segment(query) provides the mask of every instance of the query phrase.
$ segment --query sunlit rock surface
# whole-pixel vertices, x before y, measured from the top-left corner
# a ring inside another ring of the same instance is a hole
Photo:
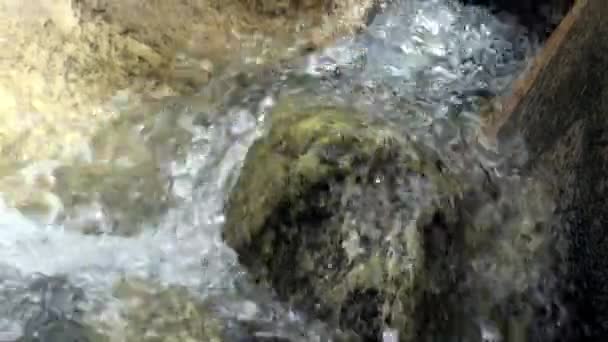
[[[18,160],[57,158],[71,158],[81,153],[79,149],[98,127],[115,116],[116,107],[104,105],[120,90],[133,104],[142,95],[159,96],[191,92],[208,81],[209,77],[223,69],[271,62],[301,50],[298,46],[320,45],[361,25],[371,5],[371,0],[357,1],[356,5],[329,13],[320,8],[311,8],[305,15],[269,17],[250,10],[238,1],[199,0],[182,2],[109,0],[105,1],[29,1],[7,0],[0,4],[0,86],[0,110],[3,119],[0,128],[0,154]]]
[[[288,302],[347,331],[353,331],[366,341],[379,341],[386,329],[397,329],[401,341],[413,341],[426,336],[478,336],[482,331],[475,317],[494,315],[502,333],[524,336],[532,317],[504,311],[514,297],[517,305],[528,306],[527,291],[539,281],[540,271],[528,261],[541,258],[546,247],[547,233],[541,223],[547,220],[546,202],[541,189],[517,177],[494,178],[472,159],[466,173],[449,167],[429,147],[411,140],[388,125],[349,108],[309,106],[304,98],[283,100],[271,113],[268,134],[256,142],[249,151],[239,179],[228,201],[224,238],[239,254],[239,260],[255,274],[260,282],[269,284]]]
[[[133,233],[137,231],[142,217],[153,217],[168,205],[166,172],[158,169],[161,162],[172,159],[179,149],[190,142],[192,135],[172,114],[175,106],[199,108],[204,105],[177,102],[175,95],[192,93],[207,82],[212,75],[252,68],[300,53],[302,49],[321,45],[363,24],[372,2],[361,1],[327,12],[324,7],[312,6],[299,15],[269,16],[239,2],[206,0],[174,3],[138,1],[38,1],[31,3],[10,0],[0,4],[0,41],[11,47],[0,50],[0,153],[3,157],[0,175],[0,189],[11,204],[35,214],[45,222],[57,222],[58,216],[65,215],[69,225],[85,231],[109,231],[127,233],[124,227]],[[26,163],[37,161],[54,164],[41,175],[5,177]],[[58,168],[58,163],[45,160],[76,161],[76,165]],[[131,196],[121,195],[129,187]]]
[[[416,196],[438,186],[440,192],[449,192],[447,182],[442,185],[437,165],[421,159],[413,143],[367,121],[355,112],[333,108],[311,108],[299,110],[298,104],[286,103],[272,111],[270,137],[256,143],[250,151],[229,205],[225,230],[225,239],[240,255],[242,261],[272,285],[283,296],[324,318],[338,322],[343,326],[365,336],[377,337],[385,321],[398,324],[404,333],[412,333],[412,316],[417,308],[416,298],[422,282],[422,239],[414,224],[401,230],[415,219],[419,210],[432,213],[434,202],[417,209]],[[417,184],[406,184],[398,175],[408,173],[418,175]],[[411,188],[409,201],[396,191]],[[371,210],[378,201],[386,206],[379,211]],[[411,206],[411,212],[395,210],[402,206]]]

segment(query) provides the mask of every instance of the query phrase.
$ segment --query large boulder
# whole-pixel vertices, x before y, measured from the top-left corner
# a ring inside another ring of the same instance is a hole
[[[536,68],[519,83],[514,96],[507,101],[505,111],[496,114],[498,124],[493,128],[500,142],[519,132],[525,138],[531,157],[527,166],[529,172],[544,178],[551,187],[557,205],[555,212],[555,232],[562,236],[561,253],[563,261],[556,273],[563,296],[553,298],[554,306],[562,308],[561,322],[552,339],[547,338],[542,341],[585,341],[604,340],[608,334],[608,240],[605,235],[608,222],[607,172],[608,162],[607,144],[608,140],[608,76],[602,72],[608,65],[608,27],[604,23],[608,10],[608,1],[577,1],[561,27],[556,31],[555,40],[536,61]]]
[[[451,171],[435,152],[384,123],[350,109],[307,105],[305,100],[289,99],[277,104],[270,116],[269,131],[252,146],[227,204],[224,238],[259,282],[273,287],[280,297],[302,310],[369,341],[381,340],[383,334],[395,329],[401,341],[412,341],[431,335],[444,337],[462,335],[481,337],[482,329],[477,325],[479,317],[495,318],[498,330],[513,338],[526,333],[531,317],[518,316],[508,309],[509,302],[521,304],[526,292],[540,277],[540,258],[547,242],[545,232],[538,223],[546,219],[541,189],[516,177],[503,183],[495,182],[485,170],[471,161],[465,174]]]
[[[280,15],[272,17],[250,10],[239,0],[197,0],[173,2],[137,0],[132,1],[112,0],[39,0],[31,1],[7,0],[0,3],[0,42],[10,42],[11,48],[0,51],[0,111],[4,115],[0,130],[0,155],[19,161],[51,159],[71,159],[80,154],[80,147],[85,144],[94,132],[116,116],[117,108],[106,104],[117,98],[127,98],[132,105],[147,96],[156,97],[195,92],[213,76],[231,70],[275,62],[301,51],[298,47],[319,46],[362,26],[372,4],[371,0],[341,0],[339,9],[330,13],[317,6],[295,16]]]
[[[248,155],[239,179],[229,201],[224,232],[225,239],[239,254],[241,261],[263,281],[268,281],[280,295],[307,311],[371,339],[378,337],[386,324],[400,327],[402,335],[411,335],[420,289],[424,287],[424,238],[415,223],[417,219],[427,222],[452,219],[452,212],[438,212],[441,203],[457,192],[458,186],[450,179],[441,175],[441,164],[435,160],[421,157],[422,153],[413,142],[390,131],[353,111],[328,107],[321,107],[298,110],[301,105],[287,100],[272,112],[269,135],[255,143]]]

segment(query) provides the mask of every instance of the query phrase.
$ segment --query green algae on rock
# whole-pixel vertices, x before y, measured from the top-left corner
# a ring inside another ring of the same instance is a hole
[[[302,46],[322,47],[365,25],[365,19],[372,5],[372,0],[340,0],[338,8],[330,13],[318,7],[289,16],[281,15],[272,17],[248,10],[241,0],[191,0],[187,1],[109,0],[5,0],[0,3],[0,41],[10,41],[11,48],[0,50],[0,113],[4,114],[0,129],[0,154],[7,159],[18,161],[57,159],[69,161],[79,156],[79,147],[86,143],[94,133],[118,114],[108,102],[118,93],[127,93],[133,99],[167,92],[174,95],[195,93],[211,79],[231,70],[269,64],[294,57]],[[305,5],[308,1],[296,1]]]
[[[421,293],[426,284],[423,226],[439,215],[449,222],[455,215],[448,203],[460,190],[456,182],[441,173],[441,163],[428,151],[423,151],[414,142],[353,110],[328,107],[306,107],[296,101],[287,101],[277,106],[271,114],[269,133],[251,147],[236,185],[229,199],[223,238],[240,254],[240,260],[263,282],[267,281],[281,296],[307,312],[359,334],[362,338],[376,340],[386,327],[396,327],[403,339],[414,339],[415,318]]]
[[[547,245],[550,241],[543,223],[549,219],[550,207],[539,184],[516,175],[499,179],[491,175],[473,158],[463,171],[443,163],[433,149],[400,133],[390,125],[350,108],[324,106],[315,100],[291,98],[279,102],[270,114],[267,132],[250,148],[237,182],[227,201],[224,238],[258,281],[272,287],[280,297],[301,310],[347,331],[353,331],[366,341],[379,341],[385,329],[397,329],[400,341],[416,341],[423,337],[477,336],[481,330],[475,317],[491,317],[505,338],[515,341],[526,333],[533,323],[529,292],[540,280],[548,263]],[[521,315],[509,313],[512,307],[524,308]]]

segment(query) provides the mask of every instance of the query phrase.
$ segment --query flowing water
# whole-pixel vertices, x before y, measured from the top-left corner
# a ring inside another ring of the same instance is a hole
[[[128,112],[129,98],[114,98],[113,107],[125,112],[122,121],[102,132],[90,146],[83,146],[82,160],[72,166],[50,161],[28,165],[5,175],[2,180],[37,198],[36,205],[22,205],[6,196],[0,204],[0,340],[11,341],[22,335],[53,341],[49,328],[50,321],[85,322],[120,342],[133,327],[132,310],[142,310],[133,299],[137,295],[120,295],[120,284],[137,283],[149,295],[142,300],[163,315],[155,304],[164,289],[186,289],[178,295],[204,304],[207,311],[231,327],[229,340],[251,336],[285,336],[294,341],[313,341],[325,332],[322,324],[309,321],[273,299],[272,295],[251,285],[234,252],[222,242],[223,204],[251,144],[265,130],[264,118],[279,97],[301,92],[322,103],[351,104],[389,120],[393,125],[442,147],[457,139],[471,140],[477,158],[497,171],[505,164],[505,156],[474,143],[483,103],[496,96],[505,94],[513,78],[521,71],[539,44],[508,16],[497,17],[484,8],[465,6],[450,0],[401,0],[377,14],[367,30],[281,68],[253,76],[227,75],[217,78],[193,97],[167,99]],[[140,336],[169,335],[167,325],[145,323]],[[446,155],[455,165],[465,165],[469,161]],[[521,148],[512,155],[526,158]],[[213,339],[193,336],[190,341]],[[396,340],[387,331],[385,341]]]

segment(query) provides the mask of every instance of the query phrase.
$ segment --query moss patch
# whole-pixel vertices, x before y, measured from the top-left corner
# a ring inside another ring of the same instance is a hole
[[[424,245],[420,226],[410,223],[418,217],[429,216],[441,207],[440,203],[459,192],[459,187],[454,180],[442,175],[437,157],[418,148],[415,143],[354,110],[334,107],[306,107],[301,100],[291,99],[279,104],[271,114],[270,131],[251,148],[234,191],[228,203],[224,237],[261,281],[267,281],[284,298],[315,315],[366,338],[372,336],[378,338],[385,327],[396,326],[404,338],[413,338],[419,296],[426,283]],[[417,196],[431,198],[425,203],[418,201]]]

